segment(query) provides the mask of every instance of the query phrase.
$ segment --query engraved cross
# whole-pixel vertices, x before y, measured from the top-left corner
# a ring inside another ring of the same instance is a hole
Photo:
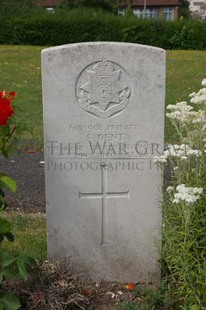
[[[107,245],[106,237],[107,233],[107,199],[110,198],[129,198],[129,190],[122,192],[112,192],[108,191],[107,186],[107,172],[106,165],[102,165],[101,168],[101,183],[102,189],[101,187],[101,192],[97,193],[83,193],[79,192],[79,199],[85,199],[83,198],[89,199],[100,198],[102,203],[102,211],[101,209],[102,215],[102,226],[101,230],[102,234],[102,238],[101,245]]]

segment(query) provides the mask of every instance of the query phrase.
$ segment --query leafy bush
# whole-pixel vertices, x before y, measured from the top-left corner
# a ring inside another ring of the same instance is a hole
[[[96,41],[112,41],[127,42],[151,45],[168,49],[206,49],[206,21],[192,20],[182,20],[169,22],[162,20],[142,20],[135,17],[122,17],[100,11],[82,8],[69,10],[55,8],[55,14],[49,14],[43,10],[39,9],[27,9],[9,14],[0,11],[0,44],[22,44],[52,46],[79,42]]]

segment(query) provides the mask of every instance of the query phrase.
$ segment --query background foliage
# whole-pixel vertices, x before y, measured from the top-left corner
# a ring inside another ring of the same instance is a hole
[[[52,46],[78,42],[97,41],[110,41],[129,42],[150,45],[160,47],[166,49],[191,49],[202,50],[206,49],[206,21],[194,20],[181,20],[168,22],[163,20],[142,20],[132,16],[127,17],[123,17],[97,10],[82,7],[70,10],[56,8],[54,14],[48,14],[43,8],[30,8],[26,6],[20,10],[12,6],[0,6],[0,44],[19,44]]]

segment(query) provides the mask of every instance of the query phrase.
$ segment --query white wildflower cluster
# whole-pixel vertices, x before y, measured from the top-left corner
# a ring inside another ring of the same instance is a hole
[[[201,83],[203,85],[201,86],[206,86],[206,79],[203,79]]]
[[[198,123],[205,123],[206,119],[206,115],[204,110],[200,110],[196,112],[193,111],[193,114],[191,118],[191,121],[193,124]]]
[[[188,96],[192,97],[191,98],[190,102],[197,104],[206,104],[206,89],[205,87],[201,89],[196,93],[197,92],[194,92]],[[203,79],[202,84],[202,86],[206,86],[206,79]]]
[[[185,184],[181,184],[176,187],[176,192],[174,195],[174,199],[171,201],[174,203],[178,203],[182,201],[184,201],[188,204],[190,205],[195,203],[199,198],[200,200],[200,194],[202,194],[203,190],[203,188],[193,187],[195,188],[190,187],[186,187]],[[171,186],[170,189],[167,189],[168,192],[171,193],[173,189],[174,190]]]
[[[169,186],[168,188],[167,186],[167,191],[170,195],[174,190],[174,187],[173,186]]]
[[[183,101],[178,103],[174,105],[168,105],[167,108],[168,110],[172,110],[171,111],[170,113],[166,113],[166,115],[168,118],[180,120],[182,122],[183,122],[188,119],[188,116],[191,115],[191,111],[193,110],[193,107],[187,104],[187,102]]]
[[[167,156],[163,154],[163,155],[158,156],[154,156],[153,158],[153,162],[156,163],[167,163]]]
[[[205,112],[205,111],[200,110],[196,112],[197,111],[193,111],[193,107],[187,104],[187,102],[183,101],[184,102],[180,102],[174,105],[169,105],[168,104],[167,109],[171,111],[170,113],[166,113],[166,115],[168,118],[177,120],[181,122],[183,124],[182,125],[190,123],[196,124],[194,123],[204,123],[206,119]]]
[[[153,162],[158,163],[166,163],[169,156],[170,157],[176,157],[183,161],[183,160],[187,160],[189,156],[193,156],[198,157],[202,155],[202,152],[199,150],[195,150],[191,148],[186,144],[183,144],[179,145],[175,144],[175,145],[170,144],[167,146],[167,150],[164,151],[162,155],[153,157]]]

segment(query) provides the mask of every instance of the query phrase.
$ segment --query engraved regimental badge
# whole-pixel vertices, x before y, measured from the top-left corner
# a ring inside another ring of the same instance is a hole
[[[98,117],[103,118],[108,118],[117,114],[124,110],[128,104],[130,100],[131,94],[131,84],[129,76],[127,72],[119,65],[113,62],[105,60],[103,60],[92,64],[86,67],[80,74],[77,80],[76,85],[76,95],[81,108],[90,113]]]

